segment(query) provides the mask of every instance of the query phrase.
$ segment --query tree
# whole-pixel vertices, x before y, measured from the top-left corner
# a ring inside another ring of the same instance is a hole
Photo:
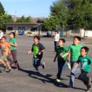
[[[62,28],[63,28],[64,30],[67,25],[67,18],[69,17],[68,14],[69,10],[68,12],[68,8],[67,8],[62,0],[58,0],[56,3],[55,1],[51,7],[51,14],[47,21],[46,20],[45,24],[47,28],[47,29],[52,30],[58,30]]]
[[[26,17],[22,16],[23,17],[18,18],[16,22],[17,23],[31,23],[32,21],[30,17]]]
[[[88,29],[92,29],[92,0],[57,0],[57,1],[53,3],[51,7],[51,11],[50,18],[49,17],[47,21],[48,23],[46,24],[50,25],[50,24],[48,24],[52,22],[48,22],[52,20],[50,19],[52,16],[55,17],[53,20],[56,18],[57,19],[59,23],[58,26],[59,26],[64,29],[66,28],[73,29],[78,29],[83,28]],[[58,24],[56,23],[54,23],[54,24]],[[54,27],[55,30],[55,26],[52,27]],[[52,24],[53,26],[53,22]]]
[[[0,16],[0,29],[5,30],[6,29],[6,25],[9,23],[13,23],[14,22],[11,16],[7,14],[3,14],[5,15]]]
[[[91,24],[92,20],[92,1],[90,0],[68,0],[67,4],[68,2],[68,8],[70,12],[70,17],[68,21],[68,26],[69,24],[72,28],[76,29],[74,28],[86,28],[84,29],[92,28],[91,25],[92,27],[92,22]]]
[[[11,16],[5,13],[5,11],[3,6],[0,1],[0,29],[5,30],[6,28],[6,24],[9,23],[13,22],[13,20]]]
[[[45,19],[44,25],[46,29],[50,31],[55,30],[60,27],[60,24],[58,18],[55,16],[50,16],[46,21]]]
[[[0,3],[0,16],[4,14],[5,12],[4,8],[1,2]]]

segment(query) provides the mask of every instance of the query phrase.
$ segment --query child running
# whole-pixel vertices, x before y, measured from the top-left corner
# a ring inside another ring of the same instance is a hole
[[[60,39],[59,41],[59,45],[56,50],[56,55],[54,59],[54,63],[55,62],[57,57],[58,67],[57,79],[56,80],[57,82],[61,82],[61,78],[62,70],[67,58],[68,53],[68,49],[69,48],[65,47],[65,39]]]
[[[32,54],[30,53],[33,52],[33,65],[36,70],[39,71],[39,68],[38,70],[39,66],[43,66],[41,67],[44,68],[44,66],[41,62],[41,61],[43,57],[43,53],[45,49],[45,48],[40,42],[40,37],[38,36],[34,36],[33,40],[34,42],[32,46],[31,52],[30,50],[28,53],[28,54]]]
[[[13,60],[12,65],[11,63],[12,68],[15,68],[20,69],[19,62],[18,64],[17,57],[17,47],[16,36],[15,32],[11,32],[9,35],[10,40],[9,41],[9,42],[11,46],[11,53]]]
[[[71,66],[71,70],[72,72],[72,68],[74,68],[74,64],[77,62],[80,55],[80,51],[82,47],[81,43],[80,45],[81,39],[79,36],[75,36],[74,38],[73,45],[70,46],[70,54],[69,54]],[[74,85],[74,81],[71,76],[73,75],[71,72],[70,78],[70,87],[73,87]]]
[[[10,44],[6,41],[6,37],[3,36],[1,39],[0,46],[2,56],[1,56],[0,60],[0,64],[3,64],[5,68],[6,73],[7,72],[10,72],[11,70],[10,62],[8,61],[8,57],[9,57],[11,53],[10,48]]]
[[[91,92],[91,79],[90,74],[91,70],[92,58],[91,59],[88,55],[89,48],[85,46],[86,47],[82,47],[81,51],[81,55],[78,60],[76,64],[74,66],[75,69],[75,67],[77,68],[80,63],[81,69],[81,75],[80,73],[78,80],[79,78],[82,82],[83,80],[83,82],[87,88],[87,92]],[[77,72],[73,71],[74,69],[72,70],[72,73],[76,75],[76,73]],[[75,78],[73,75],[72,77],[75,79]]]

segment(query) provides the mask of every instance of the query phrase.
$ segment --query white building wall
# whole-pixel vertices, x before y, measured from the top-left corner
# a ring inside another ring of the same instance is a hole
[[[92,37],[92,30],[86,30],[85,32],[85,36],[90,37]]]

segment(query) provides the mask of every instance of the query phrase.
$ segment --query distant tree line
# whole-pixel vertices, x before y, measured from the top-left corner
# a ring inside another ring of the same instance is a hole
[[[87,29],[92,29],[92,0],[58,0],[52,4],[51,9],[50,7],[51,12],[50,16],[47,18],[48,19],[44,21],[44,25],[46,29],[51,30],[59,30],[63,29],[61,30],[68,29],[78,29],[82,28]]]
[[[31,17],[26,17],[22,16],[22,17],[16,19],[16,22],[12,17],[12,16],[6,13],[4,8],[1,2],[0,3],[0,28],[1,30],[5,30],[6,29],[6,25],[10,23],[31,23],[32,21]]]

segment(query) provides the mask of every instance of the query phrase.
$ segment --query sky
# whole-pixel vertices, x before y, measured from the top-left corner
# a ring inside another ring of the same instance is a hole
[[[50,13],[50,7],[55,0],[0,0],[0,1],[3,5],[5,9],[5,11],[9,14],[19,16],[25,16],[40,17],[48,17]]]

